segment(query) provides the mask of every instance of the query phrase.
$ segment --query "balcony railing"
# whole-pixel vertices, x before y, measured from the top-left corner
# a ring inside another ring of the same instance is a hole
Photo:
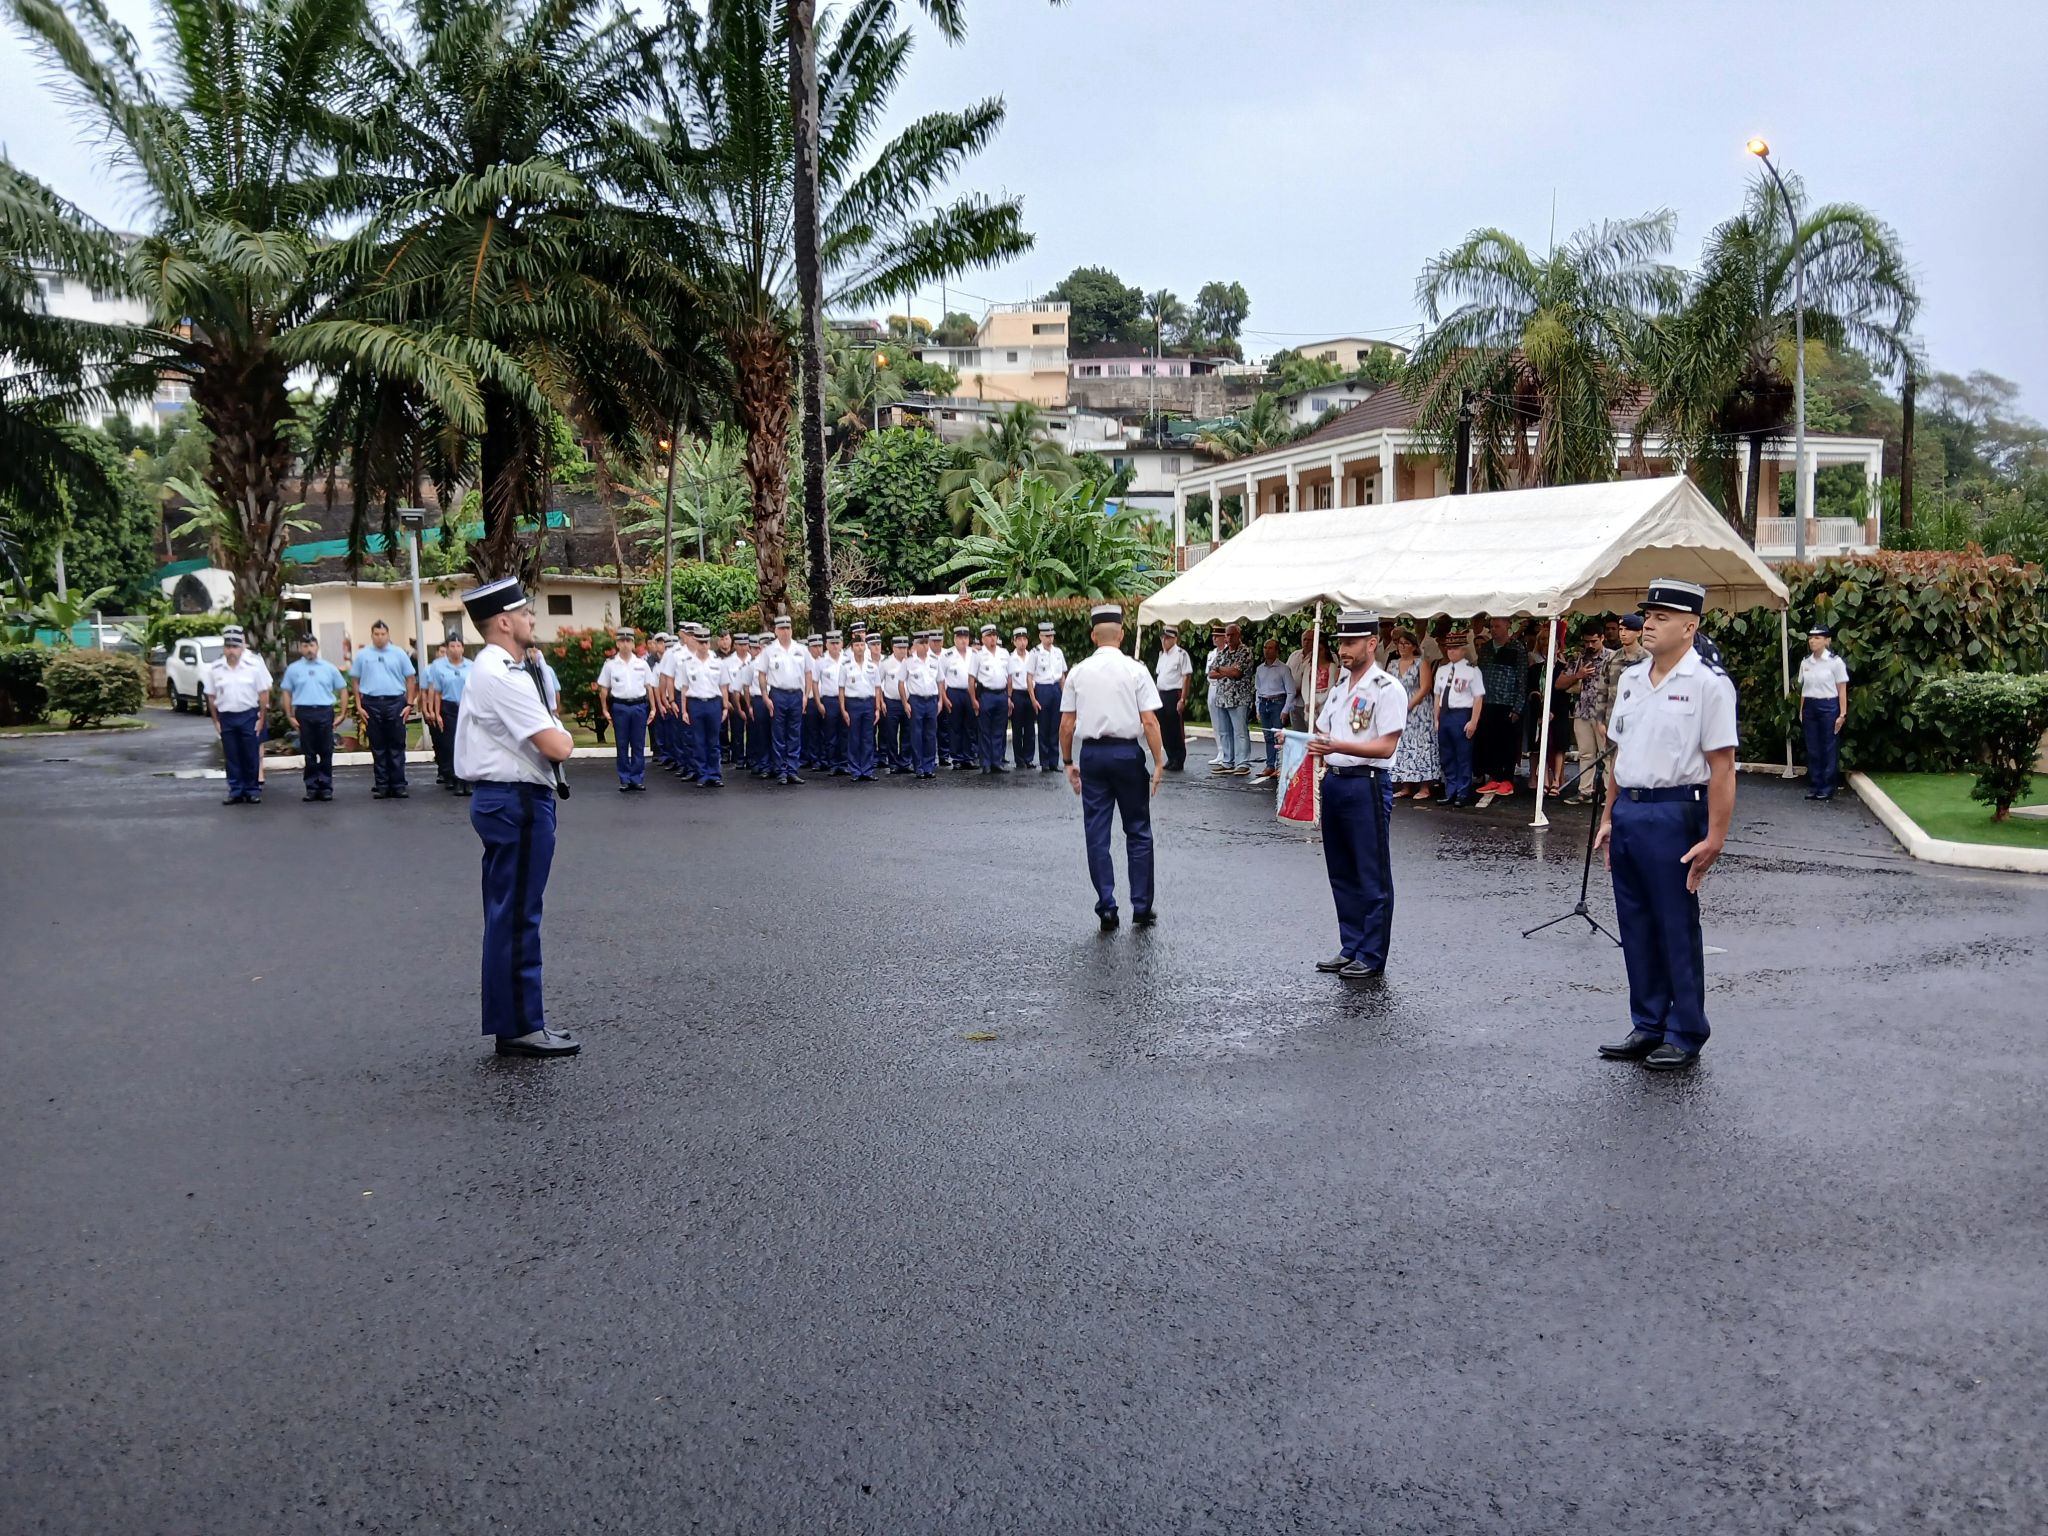
[[[1855,518],[1815,518],[1807,542],[1809,553],[1829,555],[1843,552],[1862,553],[1873,551],[1878,546],[1869,537],[1865,521]],[[1795,551],[1795,519],[1788,517],[1763,517],[1758,520],[1756,547],[1758,552],[1766,555],[1789,556]]]

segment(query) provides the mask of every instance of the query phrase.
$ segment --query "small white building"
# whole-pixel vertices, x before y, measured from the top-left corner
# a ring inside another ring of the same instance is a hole
[[[1331,409],[1349,409],[1361,403],[1384,386],[1356,379],[1345,379],[1332,383],[1281,395],[1279,399],[1290,420],[1299,426],[1313,425]]]
[[[322,654],[335,663],[370,641],[371,626],[381,618],[392,630],[394,643],[409,644],[416,632],[410,616],[410,581],[337,581],[313,582],[293,590],[306,600],[312,632],[319,640]],[[529,590],[537,623],[536,638],[545,644],[566,630],[608,630],[622,621],[622,587],[615,577],[572,574],[547,574]],[[421,620],[428,648],[456,636],[474,646],[479,639],[458,598],[461,591],[474,584],[474,577],[422,580]]]
[[[97,289],[79,278],[45,270],[37,270],[34,275],[45,313],[55,317],[97,324],[142,326],[148,323],[148,311],[142,300]],[[131,401],[122,409],[137,429],[152,429],[166,416],[183,410],[189,402],[189,385],[182,380],[158,380],[153,397]]]

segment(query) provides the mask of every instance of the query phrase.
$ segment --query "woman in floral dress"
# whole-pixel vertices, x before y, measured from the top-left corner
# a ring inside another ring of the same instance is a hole
[[[1406,627],[1395,629],[1393,637],[1396,653],[1388,669],[1408,693],[1408,716],[1392,766],[1392,775],[1396,784],[1394,799],[1412,798],[1419,803],[1431,800],[1432,786],[1442,777],[1433,714],[1433,666],[1419,653],[1417,636]]]

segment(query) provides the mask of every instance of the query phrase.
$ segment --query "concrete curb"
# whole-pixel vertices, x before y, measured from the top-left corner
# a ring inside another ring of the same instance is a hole
[[[1939,839],[1930,837],[1880,788],[1864,773],[1851,771],[1846,782],[1915,860],[1974,869],[2048,875],[2048,850],[2009,848]]]

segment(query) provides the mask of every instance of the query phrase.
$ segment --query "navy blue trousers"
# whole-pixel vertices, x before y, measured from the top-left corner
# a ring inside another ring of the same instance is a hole
[[[934,774],[938,767],[939,716],[937,695],[929,697],[912,696],[910,700],[909,749],[912,767],[919,774]]]
[[[1443,708],[1438,733],[1440,765],[1445,787],[1444,794],[1446,802],[1459,802],[1473,797],[1473,742],[1464,735],[1472,714],[1469,708]]]
[[[361,702],[367,721],[367,731],[373,762],[373,787],[382,790],[406,787],[404,699],[402,695],[364,696]]]
[[[1836,783],[1839,759],[1836,723],[1839,718],[1839,699],[1803,699],[1801,707],[1805,750],[1808,762],[1809,786],[1818,793],[1831,793]]]
[[[828,770],[846,771],[848,763],[848,722],[841,712],[841,698],[836,694],[822,703],[821,746],[821,763]]]
[[[845,765],[850,773],[857,777],[872,777],[875,769],[875,705],[871,696],[857,699],[849,699],[846,704],[849,720],[845,727]]]
[[[760,774],[772,771],[773,755],[773,727],[768,711],[768,702],[762,695],[749,695],[750,727],[748,735],[749,767]]]
[[[331,793],[334,740],[334,705],[298,705],[295,711],[298,721],[298,731],[303,759],[303,778],[306,791],[312,793]]]
[[[644,783],[645,769],[645,738],[649,704],[644,699],[628,701],[614,698],[610,703],[614,734],[618,777],[621,785],[636,785]]]
[[[977,727],[975,709],[968,688],[947,688],[948,711],[945,717],[949,759],[955,765],[973,765],[978,762]]]
[[[1391,780],[1383,773],[1355,775],[1325,774],[1322,783],[1322,827],[1326,868],[1337,912],[1341,953],[1372,968],[1384,968],[1390,945],[1394,898],[1389,837]]]
[[[748,711],[747,695],[734,691],[735,706],[727,711],[725,730],[730,743],[732,763],[737,767],[746,767],[749,761],[749,733],[751,721]]]
[[[890,698],[885,701],[881,730],[882,758],[885,766],[894,770],[905,770],[911,768],[910,721],[908,712],[900,699]]]
[[[220,734],[230,796],[259,800],[261,794],[260,769],[261,711],[253,709],[219,712]]]
[[[720,734],[723,721],[723,706],[718,699],[693,699],[688,702],[689,715],[688,732],[691,739],[694,773],[699,783],[722,783]]]
[[[1034,690],[1038,709],[1035,717],[1037,732],[1037,761],[1041,771],[1054,772],[1059,768],[1059,742],[1062,690],[1058,683],[1038,683]]]
[[[981,693],[979,701],[979,735],[978,748],[983,769],[1001,768],[1005,755],[1005,737],[1009,711],[1008,691],[990,691]]]
[[[1103,916],[1117,911],[1114,867],[1111,849],[1112,817],[1120,815],[1125,835],[1127,868],[1134,914],[1152,910],[1154,894],[1153,843],[1150,819],[1150,774],[1143,749],[1135,742],[1090,740],[1083,743],[1079,754],[1084,830],[1090,876],[1097,894],[1096,912]]]
[[[802,690],[777,688],[772,690],[773,718],[773,748],[771,770],[777,777],[797,775],[809,712],[805,706],[805,698]]]
[[[822,748],[823,715],[817,702],[806,698],[802,711],[801,756],[802,765],[809,770],[819,766]]]
[[[1035,766],[1037,734],[1037,714],[1030,694],[1012,689],[1007,698],[1010,720],[1010,748],[1013,765],[1019,769]]]
[[[1625,956],[1633,1027],[1691,1052],[1700,1049],[1710,1033],[1704,1009],[1704,950],[1697,895],[1686,890],[1687,867],[1681,857],[1704,835],[1706,824],[1705,790],[1679,792],[1690,798],[1651,802],[1631,800],[1627,789],[1616,789],[1613,805],[1610,862],[1617,920]]]
[[[556,833],[556,803],[549,786],[482,782],[474,784],[470,820],[483,844],[482,883],[484,918],[481,985],[483,1033],[514,1037],[543,1028],[541,941],[542,900],[552,863]]]

